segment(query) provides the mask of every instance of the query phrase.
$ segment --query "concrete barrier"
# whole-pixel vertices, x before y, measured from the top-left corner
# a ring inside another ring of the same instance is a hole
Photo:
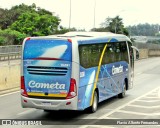
[[[148,58],[148,49],[139,49],[139,59],[144,59]]]
[[[155,57],[160,56],[160,49],[139,49],[139,59],[145,59],[149,57]]]
[[[148,52],[148,56],[151,57],[153,57],[160,56],[160,49],[150,49]]]
[[[10,65],[0,66],[0,91],[3,90],[11,89],[19,86],[20,84],[20,64],[16,64],[14,65]]]

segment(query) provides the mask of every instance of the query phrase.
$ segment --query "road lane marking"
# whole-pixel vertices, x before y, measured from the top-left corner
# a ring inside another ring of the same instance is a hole
[[[108,113],[105,114],[98,118],[97,119],[97,120],[91,122],[85,125],[84,125],[81,127],[79,128],[87,128],[89,124],[90,126],[92,124],[93,126],[95,122],[96,123],[98,120],[99,119],[103,119],[108,118],[108,116],[114,113],[127,106],[132,103],[141,98],[143,98],[147,95],[152,93],[153,92],[154,92],[158,89],[160,89],[160,87],[158,87],[150,91],[149,92],[142,95],[129,102],[125,104],[120,106],[117,108],[113,110]],[[156,113],[154,114],[159,114],[160,116],[160,113]],[[152,112],[151,116],[153,114]]]
[[[107,119],[119,119],[121,118],[109,117],[104,118]]]
[[[31,113],[35,111],[35,109],[30,109],[32,110],[27,110],[17,114],[19,116]]]
[[[143,102],[159,102],[160,100],[143,100],[139,99],[136,101]]]
[[[143,97],[144,97],[149,94],[158,89],[160,88],[158,87],[156,88],[141,96],[140,96],[133,100],[123,105],[122,105],[108,113],[100,117],[99,119],[102,119],[112,114],[118,110],[119,110],[130,104]]]
[[[136,112],[130,111],[120,110],[115,111],[118,112],[129,114],[139,115],[150,116],[160,115],[160,113],[146,113]]]
[[[134,75],[139,75],[143,73],[144,72],[139,72]]]
[[[160,88],[158,91],[158,97],[160,97]]]
[[[153,98],[157,99],[158,98],[159,100],[160,97],[156,97],[150,96],[147,96],[143,98],[146,98],[151,99],[149,98],[153,99],[151,98],[155,99]]]
[[[160,108],[160,105],[154,106],[147,106],[139,105],[135,105],[129,104],[128,106],[134,107],[145,108],[151,109],[154,108]]]
[[[1,95],[0,96],[1,97],[7,96],[12,94],[20,92],[21,91],[16,91],[14,92],[13,92]]]

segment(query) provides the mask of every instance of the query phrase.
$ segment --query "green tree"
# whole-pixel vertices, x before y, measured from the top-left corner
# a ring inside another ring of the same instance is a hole
[[[0,35],[0,46],[6,45],[5,44],[6,40],[5,37],[4,37]]]
[[[132,26],[128,26],[127,28],[130,34],[130,35],[135,36],[155,36],[159,33],[160,25],[156,24],[150,24],[146,23],[144,24],[140,24]]]
[[[23,39],[26,37],[28,36],[25,34],[23,34],[17,31],[9,29],[1,30],[0,28],[0,45],[18,45],[22,44]]]
[[[59,29],[58,29],[52,34],[62,34],[72,31],[86,31],[84,30],[78,30],[75,28],[74,27],[69,29],[70,28],[66,28],[62,26],[60,26]]]
[[[20,26],[17,26],[18,28],[16,28],[15,24],[19,25],[22,27],[21,31],[20,32],[24,33],[27,32],[26,34],[31,33],[31,37],[33,35],[46,35],[51,33],[55,31],[55,28],[56,30],[58,26],[60,21],[59,17],[53,15],[53,13],[47,10],[43,9],[39,7],[35,7],[37,6],[33,3],[33,4],[29,6],[24,4],[14,6],[10,9],[9,10],[0,8],[0,29],[4,30],[5,29],[10,28],[14,29],[18,31],[20,30],[19,27]],[[34,30],[34,32],[32,33],[28,30]],[[35,18],[30,17],[32,16],[36,16]],[[18,24],[18,22],[23,24],[22,25]],[[44,29],[46,30],[42,30],[42,26]],[[24,28],[26,27],[27,27],[30,26],[29,28]],[[35,22],[36,20],[36,23],[31,23],[34,22]],[[32,19],[31,20],[31,21],[28,20]],[[23,31],[22,31],[23,29],[25,30]],[[25,21],[27,20],[28,22]],[[23,21],[24,23],[21,22]],[[31,16],[29,16],[30,14]],[[33,18],[33,22],[32,20]],[[39,29],[39,33],[38,31]],[[25,19],[22,19],[23,18]],[[41,23],[38,23],[39,22]],[[54,23],[51,23],[52,22]],[[39,27],[41,28],[38,28]],[[47,28],[44,28],[45,27]]]
[[[98,28],[94,28],[90,30],[92,31],[101,32],[109,32],[109,31],[108,27],[102,27]]]
[[[41,15],[35,12],[33,13],[28,12],[21,14],[17,20],[9,27],[12,29],[18,31],[22,33],[25,33],[31,36],[39,36],[48,35],[54,33],[58,28],[59,22],[60,24],[60,19],[58,17],[47,14],[43,15]]]
[[[124,27],[122,18],[119,17],[119,16],[115,16],[117,17],[111,18],[109,17],[105,19],[105,20],[102,24],[101,22],[101,27],[99,28],[93,28],[92,31],[107,32],[111,32],[120,34],[124,34],[128,36],[129,34],[128,30],[126,30],[128,29]]]
[[[115,16],[117,17],[111,18],[108,17],[106,21],[108,22],[105,24],[108,24],[108,28],[111,32],[120,34],[124,34],[128,36],[129,35],[128,31],[124,26],[122,18],[120,18],[119,16]]]
[[[19,5],[17,5],[12,7],[12,8],[8,10],[9,9],[4,9],[0,8],[0,18],[1,16],[0,21],[0,29],[7,29],[12,23],[16,21],[21,14],[27,12],[36,12],[36,6],[37,5],[33,4],[30,6],[23,4]]]

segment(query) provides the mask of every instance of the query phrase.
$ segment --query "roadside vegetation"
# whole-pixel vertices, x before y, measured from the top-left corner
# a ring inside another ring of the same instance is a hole
[[[36,6],[35,4],[30,5],[30,6],[23,4],[14,6],[10,9],[4,9],[0,8],[0,45],[20,45],[25,37],[30,36],[42,36],[54,34],[64,33],[69,31],[69,29],[59,26],[61,21],[61,19],[53,13],[49,11]],[[72,32],[73,31],[77,30],[75,28],[71,28]]]
[[[29,6],[24,4],[14,6],[10,9],[6,9],[0,8],[0,46],[9,45],[21,45],[24,38],[28,36],[44,36],[56,34],[61,34],[65,33],[69,31],[85,31],[84,29],[82,30],[78,30],[74,27],[70,29],[60,25],[61,20],[59,16],[55,15],[56,14],[45,9],[38,7],[33,2],[33,4]],[[104,22],[102,22],[99,28],[92,28],[91,31],[106,32],[111,32],[126,35],[130,37],[130,35],[145,36],[159,36],[160,38],[160,34],[159,31],[160,27],[158,24],[154,25],[146,24],[140,24],[132,26],[125,27],[123,20],[120,16],[118,16],[111,18],[112,17],[107,17]],[[160,41],[155,42],[158,44],[159,42]]]

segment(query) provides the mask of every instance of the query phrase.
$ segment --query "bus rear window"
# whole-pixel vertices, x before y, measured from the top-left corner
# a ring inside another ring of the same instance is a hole
[[[23,59],[27,59],[44,58],[51,58],[58,59],[62,60],[71,61],[72,57],[72,52],[71,47],[72,49],[71,43],[70,43],[66,40],[57,40],[51,39],[47,40],[45,39],[40,39],[36,40],[32,39],[34,40],[29,40],[25,42],[24,51],[23,55],[24,53]]]

